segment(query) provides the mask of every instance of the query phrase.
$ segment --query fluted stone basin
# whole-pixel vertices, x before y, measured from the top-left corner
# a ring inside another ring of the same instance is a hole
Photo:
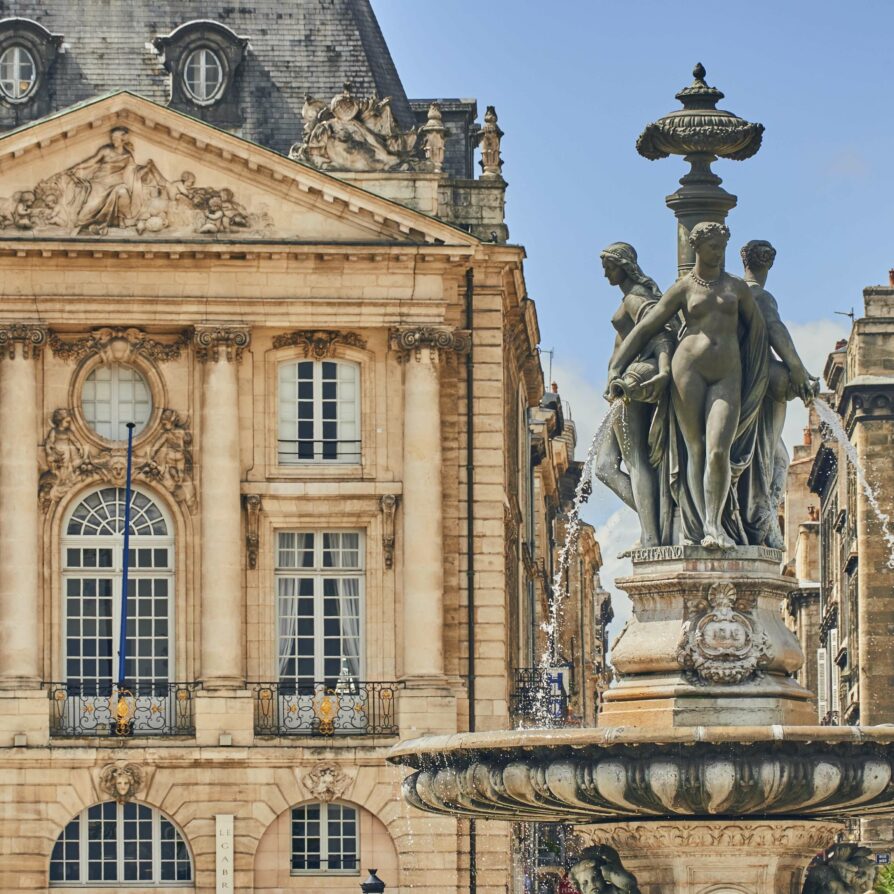
[[[801,820],[894,812],[894,727],[680,727],[647,731],[618,728],[515,731],[424,737],[394,746],[388,760],[415,769],[403,782],[404,798],[418,808],[440,814],[519,821],[542,821],[584,824],[627,821],[635,819],[797,818]]]

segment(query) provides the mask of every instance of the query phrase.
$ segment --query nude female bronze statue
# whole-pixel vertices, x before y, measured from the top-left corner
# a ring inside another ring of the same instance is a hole
[[[609,378],[608,399],[622,398],[625,404],[613,421],[613,430],[603,441],[596,458],[595,475],[613,491],[624,503],[637,512],[641,526],[640,545],[645,547],[671,543],[672,509],[667,488],[663,488],[657,469],[663,456],[660,430],[667,417],[668,387],[674,338],[671,331],[663,330],[650,340],[633,362],[623,367],[621,374]],[[635,249],[627,243],[619,242],[608,246],[600,255],[606,279],[622,291],[622,301],[611,319],[616,332],[615,351],[635,326],[660,300],[661,292],[654,280],[644,274],[638,263]]]
[[[755,448],[758,414],[767,389],[769,355],[766,326],[748,284],[724,271],[724,256],[730,233],[726,225],[704,221],[693,228],[688,238],[696,253],[695,267],[667,290],[652,310],[639,321],[614,353],[608,379],[616,379],[656,335],[680,313],[685,321],[671,363],[672,413],[667,431],[671,490],[678,505],[684,543],[699,543],[706,548],[727,548],[748,543],[736,490],[738,478],[751,461]]]

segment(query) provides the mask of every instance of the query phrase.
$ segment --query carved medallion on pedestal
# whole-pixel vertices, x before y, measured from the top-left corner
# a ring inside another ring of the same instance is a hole
[[[682,667],[691,671],[698,680],[710,683],[739,683],[755,677],[769,658],[769,643],[766,633],[757,628],[751,614],[755,606],[755,596],[737,596],[735,585],[718,581],[710,587],[705,599],[687,598],[688,619],[684,624],[682,637],[678,648],[677,659]]]

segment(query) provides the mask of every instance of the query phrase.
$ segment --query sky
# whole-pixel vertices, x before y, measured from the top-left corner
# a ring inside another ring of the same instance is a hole
[[[649,162],[636,154],[635,140],[646,124],[681,106],[673,95],[692,81],[692,67],[699,61],[707,68],[707,82],[725,92],[719,106],[766,127],[759,154],[744,162],[720,160],[713,167],[739,201],[727,220],[732,232],[727,269],[739,273],[738,248],[750,239],[769,239],[779,252],[768,282],[810,372],[820,375],[826,355],[849,330],[851,309],[861,316],[863,286],[886,283],[894,260],[891,219],[894,188],[891,42],[894,31],[894,3],[889,0],[755,0],[684,7],[661,0],[630,0],[624,5],[603,0],[437,0],[373,0],[375,10],[408,96],[477,98],[480,112],[495,104],[502,130],[510,241],[526,247],[525,273],[528,293],[537,303],[545,371],[550,367],[580,432],[579,459],[606,406],[601,398],[613,335],[609,320],[620,294],[602,279],[598,251],[615,240],[633,243],[645,271],[665,289],[675,278],[675,219],[663,201],[689,166],[679,157]],[[603,581],[608,587],[626,565],[614,557],[639,535],[635,518],[598,483],[584,516],[597,527],[604,558]],[[788,445],[798,442],[805,417],[793,402],[785,431]],[[615,595],[616,628],[629,614],[626,598]]]

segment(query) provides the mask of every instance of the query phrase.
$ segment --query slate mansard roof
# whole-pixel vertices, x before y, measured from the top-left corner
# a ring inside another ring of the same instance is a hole
[[[345,81],[350,81],[355,94],[390,96],[396,118],[403,127],[410,128],[416,120],[369,0],[251,0],[242,4],[227,0],[91,0],[77,3],[70,0],[0,0],[0,19],[21,18],[32,20],[62,40],[44,85],[45,102],[16,104],[0,101],[0,131],[8,130],[107,92],[125,88],[163,105],[171,100],[171,78],[153,41],[194,20],[217,22],[248,41],[230,91],[220,105],[227,104],[230,121],[239,121],[239,126],[223,125],[246,139],[283,153],[302,135],[301,108],[308,93],[327,101],[341,90]],[[215,124],[220,108],[183,110]]]

